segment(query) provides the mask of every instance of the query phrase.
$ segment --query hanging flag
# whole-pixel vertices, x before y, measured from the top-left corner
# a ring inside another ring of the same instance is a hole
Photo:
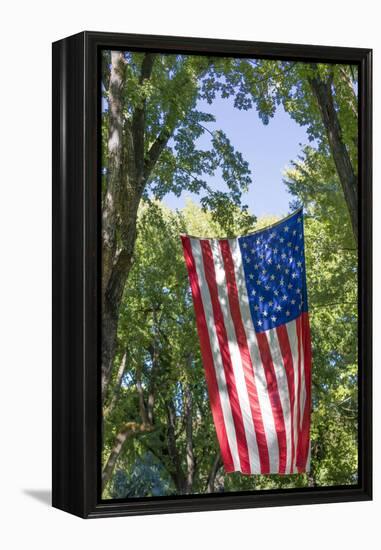
[[[246,236],[229,239],[197,238],[185,235],[181,236],[193,298],[202,357],[215,427],[226,472],[240,471],[245,474],[287,474],[309,472],[311,391],[311,345],[308,313],[304,245],[303,214],[301,209],[277,223]]]

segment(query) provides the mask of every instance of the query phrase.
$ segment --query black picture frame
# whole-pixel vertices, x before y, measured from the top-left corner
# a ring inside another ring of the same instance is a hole
[[[53,506],[84,518],[194,511],[368,500],[372,497],[372,51],[367,49],[144,35],[92,32],[83,32],[53,43],[53,206],[53,489]],[[100,354],[99,292],[100,258],[100,203],[98,190],[100,173],[100,148],[98,136],[100,110],[99,53],[102,48],[234,56],[243,56],[316,62],[357,64],[359,69],[359,304],[359,366],[359,473],[357,485],[313,488],[170,497],[142,498],[127,502],[101,500],[100,493]]]

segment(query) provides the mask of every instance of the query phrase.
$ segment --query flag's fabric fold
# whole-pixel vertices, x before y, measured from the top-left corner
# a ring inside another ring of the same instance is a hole
[[[300,209],[278,223],[245,236],[229,239],[198,238],[185,235],[181,236],[193,299],[202,357],[215,427],[226,472],[240,471],[245,474],[289,474],[309,471],[310,455],[311,367],[311,344],[308,313],[304,245],[303,213]]]

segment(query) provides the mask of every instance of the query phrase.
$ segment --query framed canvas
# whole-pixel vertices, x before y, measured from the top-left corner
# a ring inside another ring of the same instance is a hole
[[[372,499],[371,240],[372,203],[371,198],[371,50],[365,49],[92,32],[84,32],[53,43],[53,506],[84,518],[367,500]]]

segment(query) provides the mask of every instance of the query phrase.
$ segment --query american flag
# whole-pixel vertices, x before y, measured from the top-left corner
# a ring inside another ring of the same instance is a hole
[[[308,312],[304,247],[303,213],[301,209],[277,223],[248,235],[230,239],[197,238],[186,235],[181,236],[194,304],[202,357],[215,427],[226,473],[237,471],[247,474],[287,474],[308,472],[310,460],[311,362],[311,344]]]

